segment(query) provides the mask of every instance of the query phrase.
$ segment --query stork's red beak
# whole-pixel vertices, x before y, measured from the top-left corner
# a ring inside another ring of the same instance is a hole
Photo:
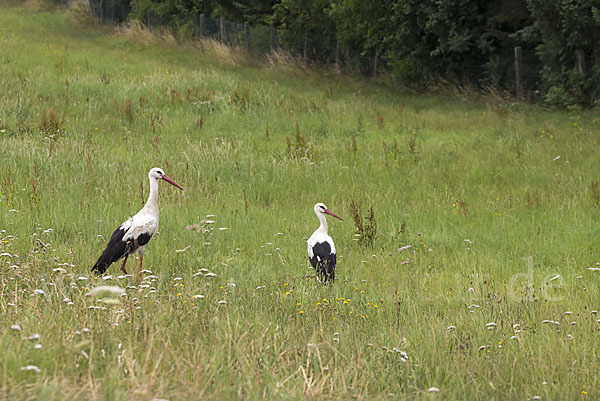
[[[173,180],[166,175],[164,173],[161,178],[169,183],[174,186],[182,190],[183,190],[183,188]]]
[[[343,221],[343,219],[339,216],[330,210],[328,209],[327,209],[323,212],[334,217]]]

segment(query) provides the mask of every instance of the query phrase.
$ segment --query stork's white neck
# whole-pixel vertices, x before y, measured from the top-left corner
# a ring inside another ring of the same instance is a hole
[[[143,209],[144,210],[158,216],[158,188],[159,184],[157,179],[153,177],[149,177],[150,191],[148,199]]]
[[[320,212],[315,211],[316,214],[320,222],[320,227],[316,230],[326,234],[328,233],[328,227],[327,220],[324,214]]]

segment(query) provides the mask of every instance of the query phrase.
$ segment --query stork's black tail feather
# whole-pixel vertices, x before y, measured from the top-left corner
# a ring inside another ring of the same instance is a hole
[[[328,258],[325,259],[318,262],[316,270],[317,276],[319,280],[325,283],[329,281],[334,282],[335,278],[336,254],[330,254]]]
[[[335,278],[336,254],[331,252],[331,245],[327,242],[320,243],[316,243],[312,249],[313,256],[309,259],[312,265],[315,270],[317,277],[320,281],[325,283],[329,281],[333,282]]]
[[[90,270],[98,275],[103,275],[111,264],[125,256],[127,252],[127,243],[122,240],[126,231],[120,227],[114,231],[110,239],[106,248],[95,264]]]

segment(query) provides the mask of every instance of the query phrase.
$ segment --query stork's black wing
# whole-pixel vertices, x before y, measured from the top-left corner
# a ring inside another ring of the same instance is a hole
[[[110,239],[106,248],[96,263],[91,270],[99,275],[103,274],[111,264],[122,258],[128,253],[133,253],[140,247],[146,245],[151,240],[152,235],[148,233],[141,233],[135,238],[131,238],[126,241],[122,241],[125,235],[131,227],[125,229],[121,226],[114,231]]]
[[[113,233],[109,241],[107,246],[91,270],[99,275],[103,274],[112,263],[124,257],[127,253],[127,242],[123,241],[123,237],[128,230],[121,227],[118,227]]]
[[[331,253],[331,245],[327,242],[323,242],[321,243],[317,243],[312,247],[313,257],[309,259],[314,269],[316,268],[319,262],[324,260],[328,258]]]

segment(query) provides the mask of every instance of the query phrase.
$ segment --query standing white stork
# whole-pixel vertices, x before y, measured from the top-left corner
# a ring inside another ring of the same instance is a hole
[[[139,275],[141,280],[142,272],[143,254],[149,242],[157,230],[159,221],[158,196],[158,180],[161,179],[182,190],[184,189],[165,174],[161,168],[152,168],[148,174],[150,185],[150,193],[147,201],[143,208],[135,215],[119,226],[113,233],[106,248],[101,255],[91,270],[99,275],[103,274],[111,264],[125,257],[121,267],[122,271],[127,274],[125,267],[128,256],[133,253],[138,252],[140,258],[139,265]]]
[[[314,211],[320,222],[320,226],[307,241],[308,249],[308,256],[313,267],[315,268],[318,280],[325,282],[335,279],[336,251],[334,243],[332,239],[328,234],[328,227],[325,213],[343,221],[343,219],[331,211],[322,203],[317,203],[314,207]]]

